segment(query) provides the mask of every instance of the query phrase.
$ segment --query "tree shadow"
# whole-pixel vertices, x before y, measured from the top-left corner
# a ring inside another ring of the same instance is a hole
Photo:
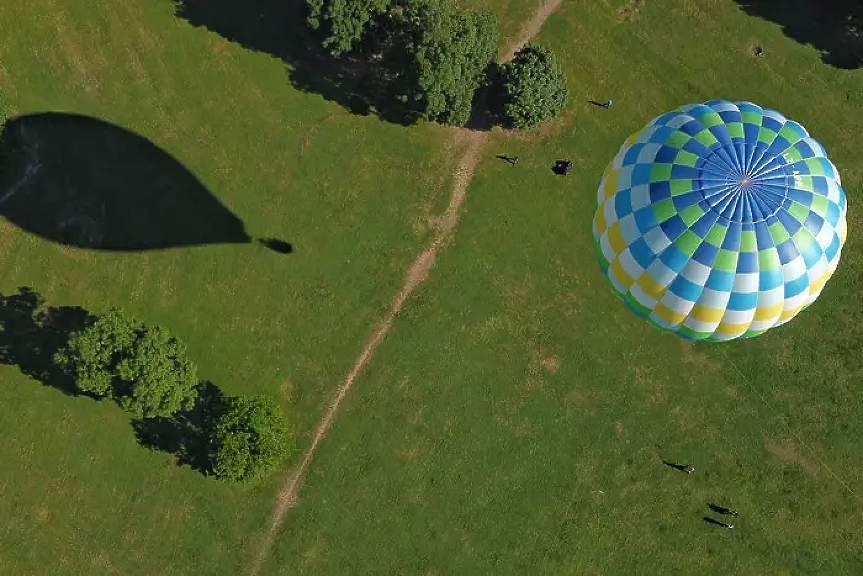
[[[61,113],[43,113],[13,118],[6,123],[0,144],[6,158],[0,174],[0,214],[24,230],[55,242],[80,248],[123,251],[147,250],[218,243],[246,243],[251,241],[240,219],[219,202],[194,175],[167,153],[143,137],[109,123],[90,117]]]
[[[197,27],[205,28],[248,49],[268,54],[281,60],[289,66],[288,78],[294,87],[303,92],[318,94],[327,100],[336,102],[351,112],[360,115],[373,114],[386,121],[403,125],[414,124],[419,117],[405,96],[404,86],[392,72],[400,67],[391,65],[388,59],[404,55],[395,55],[379,42],[387,34],[380,34],[378,38],[370,38],[354,52],[339,58],[333,58],[321,49],[306,24],[306,0],[174,0],[177,15]]]
[[[810,44],[822,53],[822,59],[826,64],[842,69],[856,69],[863,65],[863,4],[858,0],[734,0],[747,15],[760,17],[780,25],[787,36],[803,44]]]
[[[224,395],[218,387],[210,382],[202,382],[198,388],[198,396],[194,407],[188,411],[182,411],[168,418],[153,418],[132,420],[132,425],[137,441],[146,448],[175,454],[177,465],[189,467],[205,475],[210,475],[212,468],[211,436],[216,422],[227,406]]]
[[[23,374],[70,396],[83,396],[98,400],[103,398],[77,389],[74,380],[54,363],[54,355],[67,344],[70,336],[94,323],[97,318],[81,307],[46,307],[44,297],[32,288],[20,286],[17,293],[6,295],[0,294],[0,364],[17,365]],[[208,381],[199,383],[196,401],[191,410],[179,412],[169,418],[136,419],[131,422],[138,442],[144,447],[176,454],[178,465],[187,465],[205,475],[209,474],[212,468],[210,441],[215,424],[227,406],[224,395],[216,385]]]
[[[82,330],[95,321],[95,317],[81,307],[45,307],[44,297],[31,288],[21,286],[16,294],[0,295],[0,364],[17,365],[23,374],[72,396],[85,395],[76,388],[73,381],[54,364],[54,356],[67,342],[72,333]]]

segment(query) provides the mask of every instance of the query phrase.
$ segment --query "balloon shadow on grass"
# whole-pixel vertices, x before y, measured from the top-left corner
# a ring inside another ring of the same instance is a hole
[[[20,287],[17,293],[8,295],[0,294],[0,363],[17,366],[23,374],[71,396],[90,396],[76,389],[73,381],[54,364],[54,356],[67,342],[72,333],[82,330],[95,321],[95,317],[81,307],[46,307],[44,299],[38,292],[28,287]]]
[[[265,53],[279,59],[288,65],[288,80],[299,91],[321,95],[326,100],[335,102],[354,114],[376,116],[388,122],[409,126],[418,120],[418,115],[406,96],[405,83],[393,70],[405,69],[404,52],[392,49],[387,43],[385,30],[377,37],[370,34],[365,43],[354,51],[339,58],[334,58],[319,48],[321,42],[312,35],[306,23],[307,5],[306,0],[174,0],[176,15],[197,27],[202,27],[250,50]]]
[[[198,388],[198,395],[194,406],[191,410],[179,412],[168,418],[150,418],[133,420],[132,425],[137,441],[143,446],[152,450],[167,452],[176,456],[176,463],[180,466],[187,466],[205,475],[210,475],[212,471],[212,459],[211,440],[216,422],[227,407],[224,395],[218,387],[210,382],[202,382]]]
[[[169,154],[145,138],[108,122],[85,116],[62,113],[41,113],[13,118],[4,125],[0,147],[0,213],[17,226],[40,237],[78,248],[114,251],[138,251],[223,243],[248,243],[253,240],[245,231],[243,222],[215,198],[198,179]]]
[[[810,44],[821,52],[823,62],[836,68],[852,70],[863,66],[863,4],[858,0],[734,0],[747,15],[760,17],[780,25],[787,36],[803,44]]]

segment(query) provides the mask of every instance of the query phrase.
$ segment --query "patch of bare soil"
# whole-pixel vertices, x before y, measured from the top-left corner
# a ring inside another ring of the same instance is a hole
[[[621,22],[632,22],[637,19],[640,11],[644,4],[644,0],[630,0],[626,4],[618,9],[618,16]]]
[[[796,450],[792,442],[788,438],[780,441],[768,440],[765,443],[765,449],[770,455],[779,461],[786,464],[797,464],[801,466],[806,473],[815,476],[821,468],[818,464],[801,456]]]
[[[558,372],[559,368],[559,359],[555,356],[549,356],[551,357],[544,358],[541,362],[542,365],[549,373],[554,374]]]

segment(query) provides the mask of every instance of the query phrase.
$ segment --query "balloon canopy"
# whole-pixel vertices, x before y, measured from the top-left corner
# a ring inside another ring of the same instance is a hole
[[[593,231],[600,262],[616,293],[637,313],[659,327],[690,339],[726,340],[756,336],[791,319],[815,300],[836,268],[846,236],[846,199],[837,170],[827,157],[824,149],[801,125],[776,112],[751,103],[719,100],[686,106],[657,118],[627,140],[605,171],[599,190]]]

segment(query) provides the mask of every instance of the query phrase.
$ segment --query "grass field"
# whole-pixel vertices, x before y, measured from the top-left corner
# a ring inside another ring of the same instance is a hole
[[[823,64],[817,51],[785,37],[778,26],[743,13],[733,0],[632,2],[564,2],[538,37],[564,60],[573,97],[564,117],[526,136],[491,133],[469,191],[457,232],[355,385],[319,451],[262,573],[366,573],[777,574],[858,574],[863,572],[863,486],[861,376],[861,283],[859,130],[863,122],[863,77]],[[55,305],[80,305],[96,313],[116,304],[183,337],[204,374],[228,393],[268,393],[280,398],[296,431],[292,463],[296,465],[323,410],[404,280],[404,272],[430,237],[429,218],[444,212],[458,154],[446,129],[427,125],[407,128],[352,114],[331,99],[292,88],[284,64],[175,17],[172,2],[55,0],[6,6],[0,44],[0,89],[18,114],[53,111],[90,115],[141,135],[182,165],[255,236],[273,236],[292,243],[293,254],[279,255],[256,244],[217,244],[160,251],[104,252],[63,247],[4,222],[0,228],[0,292],[31,285]],[[840,171],[849,201],[849,236],[838,271],[816,304],[792,323],[753,340],[720,345],[692,344],[655,331],[614,298],[595,261],[590,226],[598,178],[622,141],[654,116],[680,105],[713,98],[746,99],[781,110],[806,126],[827,148]],[[270,522],[271,507],[288,469],[250,486],[227,487],[137,445],[127,416],[114,406],[62,395],[5,366],[0,369],[0,574],[237,574],[247,569]],[[531,10],[524,3],[484,0],[469,3],[498,13],[505,37],[513,37]],[[711,501],[741,510],[736,531],[725,531],[702,522]],[[558,158],[572,158],[576,168],[567,179],[553,177],[549,166]],[[694,464],[691,477],[662,465],[662,457]],[[588,105],[587,99],[615,99],[610,111]],[[519,155],[515,168],[493,158],[497,153]],[[765,47],[764,59],[750,56],[754,43]]]

